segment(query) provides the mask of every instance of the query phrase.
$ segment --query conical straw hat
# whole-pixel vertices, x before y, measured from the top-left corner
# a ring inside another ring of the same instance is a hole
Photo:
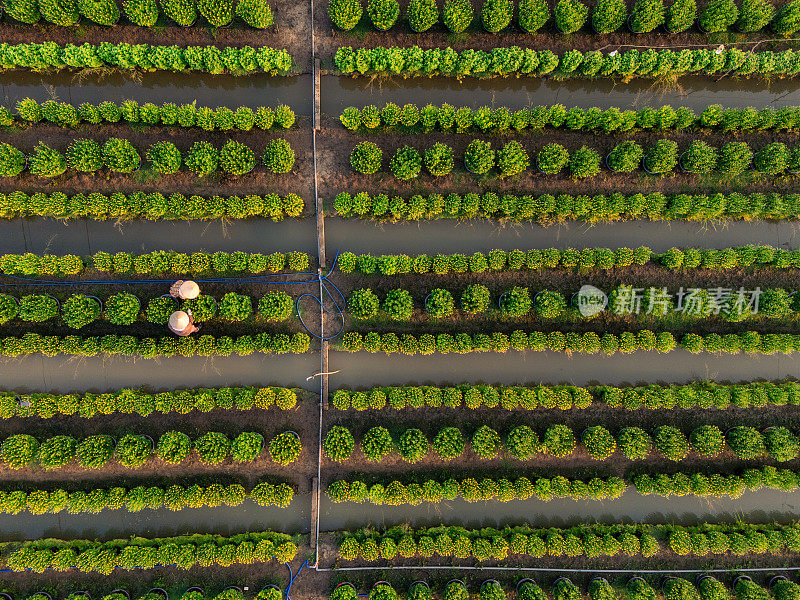
[[[181,331],[186,328],[189,324],[189,317],[187,313],[183,311],[174,311],[170,316],[169,320],[169,324],[172,329],[177,331]]]
[[[200,289],[197,283],[191,280],[187,280],[182,283],[179,289],[179,293],[181,298],[186,299],[193,299],[197,297],[200,293]]]

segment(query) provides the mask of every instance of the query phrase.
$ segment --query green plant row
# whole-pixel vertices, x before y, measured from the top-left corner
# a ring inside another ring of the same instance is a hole
[[[183,593],[173,597],[177,600],[247,600],[251,595],[246,596],[243,590],[237,587],[231,586],[212,596],[206,596],[205,591],[198,586],[192,586]],[[283,600],[284,596],[280,589],[274,586],[264,588],[252,597],[255,600]],[[157,587],[141,596],[131,596],[136,600],[169,600]],[[100,600],[128,600],[129,592],[123,589],[117,589],[103,596],[100,596]],[[23,600],[47,600],[53,596],[41,592],[23,598]],[[76,591],[69,595],[63,600],[82,600],[86,595],[86,591]]]
[[[89,419],[99,415],[134,414],[145,417],[154,413],[167,414],[175,413],[187,414],[193,411],[206,412],[217,409],[232,410],[270,409],[289,410],[294,408],[298,401],[297,390],[283,387],[247,387],[195,388],[152,393],[139,389],[124,389],[103,393],[78,392],[69,394],[31,393],[19,393],[11,391],[0,391],[0,418],[5,419],[16,417],[36,417],[47,419],[61,415],[74,415]]]
[[[218,465],[230,457],[234,463],[250,463],[259,458],[265,448],[263,435],[255,432],[243,432],[232,440],[220,432],[208,432],[193,440],[186,434],[176,431],[168,431],[155,440],[148,435],[128,434],[117,440],[107,435],[95,435],[79,440],[67,435],[58,435],[40,441],[28,434],[15,434],[5,439],[0,447],[0,458],[10,469],[20,469],[28,467],[39,467],[46,470],[58,469],[75,463],[85,469],[101,468],[113,460],[118,465],[128,468],[138,468],[154,457],[168,464],[176,465],[196,456],[205,465]],[[275,436],[266,447],[273,462],[284,465],[294,462],[302,452],[299,439],[294,432],[284,432]]]
[[[551,194],[533,195],[500,194],[493,192],[483,193],[413,195],[407,198],[363,191],[358,193],[342,192],[334,198],[333,207],[338,217],[399,221],[409,221],[443,219],[491,219],[517,221],[537,220],[544,224],[569,220],[579,220],[593,223],[623,220],[645,219],[654,221],[671,220],[705,221],[714,219],[749,220],[773,219],[778,220],[797,219],[800,214],[800,194],[756,193],[665,194],[658,192],[630,194],[619,193],[590,195]]]
[[[567,577],[560,577],[553,583],[550,595],[533,580],[527,578],[519,581],[512,597],[522,600],[578,600],[584,598],[591,600],[621,600],[626,597],[635,600],[645,600],[663,597],[669,600],[742,600],[793,600],[800,592],[800,586],[782,576],[771,579],[768,588],[755,583],[749,576],[735,577],[733,588],[728,588],[719,580],[709,575],[697,576],[696,585],[686,579],[669,576],[664,578],[660,593],[642,577],[636,576],[629,578],[625,586],[613,585],[599,575],[591,579],[584,592]],[[506,600],[510,594],[496,580],[486,580],[481,584],[477,594],[471,594],[462,580],[454,579],[445,584],[440,596],[444,600],[465,600],[473,597],[477,600]],[[434,593],[426,581],[416,581],[411,584],[406,595],[401,596],[396,589],[385,581],[375,582],[370,592],[359,596],[375,600],[397,600],[402,597],[412,600],[433,600]],[[357,600],[357,585],[347,582],[338,586],[330,593],[329,600]]]
[[[682,334],[676,340],[672,333],[665,331],[656,332],[646,329],[618,334],[588,332],[582,333],[554,331],[547,333],[540,331],[525,332],[517,330],[508,335],[500,332],[475,334],[461,333],[453,335],[444,333],[418,335],[374,332],[346,332],[336,344],[335,349],[350,352],[366,351],[372,353],[383,352],[387,354],[423,355],[456,353],[461,354],[476,352],[505,352],[511,349],[521,351],[529,350],[612,355],[618,352],[625,354],[643,350],[667,353],[679,348],[695,354],[702,352],[734,354],[744,353],[769,355],[777,353],[787,354],[800,351],[800,336],[780,333],[772,334],[753,331],[725,334]]]
[[[52,538],[22,542],[11,542],[6,544],[6,550],[11,550],[6,559],[6,565],[14,571],[31,571],[41,573],[49,569],[57,571],[77,570],[83,572],[96,572],[107,575],[116,570],[150,569],[159,566],[175,565],[186,570],[194,566],[202,566],[265,563],[274,560],[284,563],[292,560],[298,551],[291,535],[271,532],[239,534],[229,537],[201,534],[162,538],[147,538],[135,537],[98,542],[89,540],[61,540]]]
[[[165,16],[181,26],[191,26],[196,22],[199,12],[212,27],[227,26],[237,17],[252,28],[263,29],[273,24],[272,11],[265,0],[203,0],[195,3],[178,0],[162,0],[158,3],[154,0],[124,0],[121,4],[126,19],[132,24],[147,27],[155,27],[160,17],[159,3]],[[94,23],[105,26],[117,25],[121,15],[117,0],[94,0],[90,2],[69,0],[5,0],[4,7],[9,15],[21,23],[34,24],[41,20],[56,25],[67,27],[76,25],[83,17]]]
[[[0,143],[0,177],[15,177],[26,171],[41,178],[53,178],[62,175],[68,170],[80,173],[93,173],[104,170],[109,172],[127,174],[137,171],[142,165],[142,156],[128,139],[112,138],[102,144],[90,139],[78,139],[70,143],[64,154],[40,142],[27,157],[22,151],[7,143]],[[210,143],[203,141],[194,142],[184,157],[172,141],[159,141],[149,146],[144,155],[154,173],[161,175],[171,175],[177,173],[183,165],[190,172],[200,177],[208,176],[216,172],[237,176],[249,173],[256,167],[256,154],[249,146],[229,139],[219,149]],[[294,151],[285,139],[279,138],[268,142],[260,162],[273,174],[289,173],[296,162]]]
[[[538,477],[533,478],[521,477],[512,481],[505,478],[467,478],[459,481],[452,479],[441,481],[429,479],[419,483],[404,483],[397,480],[369,485],[361,480],[335,480],[328,486],[327,494],[331,501],[337,503],[348,502],[395,506],[407,504],[417,506],[424,502],[437,503],[460,498],[468,502],[496,501],[501,502],[534,499],[547,502],[555,498],[569,498],[575,500],[599,500],[619,498],[631,482],[641,495],[719,497],[739,498],[745,491],[765,489],[795,492],[798,488],[798,474],[793,470],[765,467],[761,469],[748,469],[740,475],[725,475],[713,473],[638,474],[625,481],[617,477],[582,479],[570,479],[560,476],[550,478]]]
[[[711,75],[725,73],[730,76],[793,77],[800,71],[800,53],[790,50],[779,52],[741,50],[737,48],[682,50],[678,51],[649,49],[641,51],[635,49],[619,52],[569,50],[559,56],[550,51],[516,47],[496,47],[488,51],[477,49],[454,50],[450,47],[424,50],[418,46],[402,47],[353,48],[348,46],[338,48],[335,55],[335,66],[342,73],[356,76],[369,74],[414,76],[489,77],[520,75],[540,77],[547,75],[563,79],[576,77],[587,78],[597,77],[671,79],[689,74]]]
[[[299,272],[309,269],[309,255],[302,252],[274,253],[267,255],[256,253],[234,252],[197,252],[189,254],[169,251],[155,251],[148,253],[138,254],[126,252],[111,254],[107,252],[98,252],[90,256],[67,255],[7,254],[0,255],[0,273],[5,275],[26,276],[69,276],[83,274],[143,275],[184,274],[210,274],[219,275],[249,273],[256,274],[289,271]]]
[[[158,220],[240,219],[255,217],[268,218],[276,222],[288,217],[297,218],[302,216],[305,209],[305,202],[300,196],[292,193],[282,196],[277,194],[234,196],[204,196],[193,195],[134,192],[127,194],[120,192],[105,195],[97,192],[68,195],[62,192],[46,192],[30,193],[17,191],[0,195],[0,218],[12,219],[32,216],[64,219],[125,220],[139,219]]]
[[[530,169],[546,175],[557,175],[567,171],[572,179],[584,179],[598,176],[602,173],[634,173],[643,171],[651,175],[665,176],[681,170],[697,176],[713,173],[734,176],[740,175],[752,165],[758,176],[776,176],[784,173],[800,171],[800,147],[788,147],[780,142],[770,143],[754,152],[746,142],[730,142],[719,149],[697,139],[681,150],[675,141],[662,139],[645,148],[633,141],[624,141],[617,145],[603,158],[597,149],[584,145],[570,153],[563,145],[553,142],[545,144],[536,152],[533,162],[526,148],[519,141],[513,140],[494,150],[490,141],[476,139],[469,143],[462,156],[455,157],[452,147],[438,141],[421,152],[408,145],[398,148],[388,164],[391,172],[396,179],[407,180],[419,177],[423,166],[432,177],[448,176],[452,171],[457,159],[471,174],[504,177],[516,176]],[[362,141],[351,152],[350,162],[355,171],[364,174],[381,173],[384,152],[374,142]]]
[[[485,132],[490,133],[533,131],[540,132],[545,128],[552,129],[603,133],[645,131],[659,132],[691,130],[730,133],[746,131],[788,131],[796,129],[800,124],[800,107],[768,108],[724,108],[720,105],[710,105],[698,115],[689,107],[672,108],[669,104],[658,108],[646,107],[639,110],[624,110],[614,107],[604,110],[595,107],[586,109],[577,107],[568,109],[563,105],[538,106],[513,111],[505,107],[482,107],[475,109],[465,106],[457,108],[447,103],[437,106],[430,104],[420,107],[414,104],[406,104],[401,107],[391,102],[380,109],[374,105],[345,108],[340,116],[341,125],[352,131],[366,131],[379,128],[383,131],[420,132],[441,131],[451,133]]]
[[[378,533],[374,529],[343,533],[339,547],[339,557],[347,561],[359,559],[368,562],[406,558],[451,557],[465,559],[472,558],[479,562],[506,559],[510,554],[530,558],[540,558],[544,556],[590,557],[609,556],[639,556],[650,557],[660,553],[686,554],[690,552],[698,556],[763,554],[770,555],[800,552],[800,529],[796,523],[788,525],[761,524],[740,522],[732,525],[708,524],[686,527],[668,524],[661,525],[643,524],[610,525],[586,524],[566,529],[551,528],[537,529],[526,526],[474,530],[444,526],[414,529],[404,525]]]
[[[0,292],[0,325],[12,322],[51,322],[60,316],[60,322],[72,329],[80,329],[101,319],[115,326],[124,326],[143,321],[166,326],[170,316],[179,306],[173,298],[163,296],[150,299],[145,310],[139,297],[127,292],[120,292],[101,300],[96,297],[83,294],[74,294],[64,297],[60,304],[53,296],[37,294],[26,295],[19,298]],[[254,310],[252,297],[232,292],[225,293],[218,302],[211,296],[203,294],[194,299],[184,301],[181,305],[182,310],[191,311],[194,321],[201,322],[216,320],[227,322],[245,322],[261,325],[267,322],[283,322],[294,316],[294,299],[282,290],[265,293],[258,301]]]
[[[463,291],[457,303],[451,291],[444,288],[434,288],[426,297],[421,308],[430,320],[447,318],[464,319],[477,315],[484,315],[491,319],[525,318],[534,315],[538,318],[566,322],[586,321],[600,315],[613,315],[635,320],[669,319],[674,326],[678,321],[689,322],[713,317],[730,322],[740,322],[750,319],[793,320],[800,309],[800,298],[795,299],[787,290],[780,288],[760,288],[752,294],[742,289],[721,288],[716,291],[697,288],[683,288],[676,294],[670,293],[667,288],[641,287],[622,285],[610,289],[605,297],[608,306],[596,306],[591,313],[582,314],[578,289],[573,295],[555,291],[518,286],[493,293],[483,284],[470,284]],[[381,300],[370,288],[359,288],[350,293],[347,302],[350,316],[357,320],[372,320],[378,317],[382,320],[408,322],[414,315],[415,307],[411,292],[407,289],[399,288],[388,291]],[[3,295],[0,293],[0,323],[2,319]]]
[[[301,354],[309,351],[310,337],[304,333],[270,335],[264,332],[253,335],[245,335],[237,337],[202,335],[198,337],[182,337],[168,336],[156,338],[141,338],[125,335],[111,335],[85,337],[76,335],[58,336],[44,336],[34,333],[27,333],[21,336],[2,337],[2,356],[15,357],[41,353],[47,356],[81,356],[116,355],[149,358],[177,356],[246,356],[255,352],[267,354]]]
[[[190,508],[237,506],[249,498],[261,506],[288,507],[294,495],[293,487],[285,483],[275,484],[261,482],[248,492],[239,484],[224,486],[215,483],[203,488],[199,485],[159,487],[139,486],[128,489],[123,487],[99,488],[69,492],[63,489],[26,491],[22,490],[0,490],[0,513],[17,515],[23,511],[36,515],[66,512],[70,514],[91,513],[95,514],[105,510],[123,509],[133,513],[146,509],[166,509],[174,511]]]
[[[245,47],[190,46],[186,47],[102,42],[98,44],[85,43],[80,45],[70,44],[63,46],[53,42],[13,44],[0,43],[0,70],[23,69],[39,72],[44,71],[95,69],[114,69],[145,71],[200,71],[215,74],[229,73],[235,75],[245,75],[258,72],[264,72],[274,75],[289,75],[293,64],[292,56],[285,50],[266,47]]]
[[[640,386],[618,387],[605,385],[580,387],[571,385],[497,386],[464,384],[454,387],[413,386],[405,387],[377,387],[361,391],[339,389],[334,392],[331,402],[333,407],[339,410],[379,410],[388,407],[393,410],[411,409],[425,407],[458,409],[463,407],[473,410],[483,407],[510,410],[558,409],[562,410],[587,409],[595,403],[612,408],[623,408],[627,410],[696,409],[758,408],[768,406],[800,406],[800,382],[793,381],[777,382],[752,382],[744,384],[719,384],[712,381],[698,381],[687,384],[663,386],[654,384]]]
[[[385,255],[355,254],[347,251],[340,254],[337,263],[339,270],[344,273],[391,275],[410,273],[443,275],[453,273],[474,273],[516,271],[538,271],[548,269],[571,269],[582,271],[649,265],[675,270],[699,268],[721,270],[745,267],[795,268],[800,267],[800,251],[785,250],[768,246],[755,246],[750,245],[723,249],[684,249],[672,248],[662,253],[655,253],[648,247],[608,249],[604,248],[567,249],[503,250],[493,250],[489,252],[476,252],[469,256],[463,254],[411,255]],[[7,272],[3,267],[3,258],[0,256],[0,268]]]
[[[109,101],[94,104],[85,102],[76,107],[69,103],[50,100],[40,103],[30,97],[17,101],[14,113],[8,108],[0,107],[0,126],[26,125],[44,122],[63,127],[73,128],[82,124],[121,123],[130,125],[198,127],[206,131],[228,131],[232,130],[249,131],[254,127],[261,130],[274,128],[289,129],[295,123],[296,115],[289,106],[280,105],[273,109],[262,106],[253,109],[243,106],[234,109],[223,107],[213,108],[195,105],[197,101],[179,106],[170,102],[159,105],[148,102],[140,105],[136,100],[126,100],[120,104]]]
[[[629,460],[642,460],[659,456],[671,461],[683,461],[690,453],[705,458],[717,458],[728,448],[741,460],[761,460],[767,458],[781,462],[795,460],[800,453],[800,441],[795,433],[782,426],[772,426],[760,431],[752,427],[742,425],[731,427],[725,432],[715,425],[704,425],[695,428],[687,435],[677,427],[667,425],[655,427],[650,433],[639,427],[624,427],[614,436],[604,425],[587,426],[581,433],[566,425],[551,425],[539,433],[527,425],[518,425],[502,436],[493,428],[483,425],[474,430],[469,438],[469,448],[479,460],[492,460],[502,456],[525,462],[541,454],[560,458],[572,456],[581,448],[592,460],[605,461],[618,452]],[[464,456],[467,449],[467,437],[458,427],[449,426],[441,429],[430,439],[421,429],[409,428],[392,435],[383,425],[368,429],[360,441],[360,447],[367,460],[377,462],[397,456],[407,463],[436,459],[447,461]],[[355,438],[348,428],[338,425],[327,431],[323,445],[326,458],[338,462],[345,462],[351,458],[355,449]]]
[[[770,26],[777,34],[788,35],[800,28],[800,2],[789,2],[779,10],[768,0],[759,0],[741,3],[741,7],[732,0],[716,0],[707,3],[699,13],[695,0],[676,0],[666,7],[663,0],[636,0],[629,15],[626,3],[622,0],[606,0],[592,4],[591,29],[598,34],[606,34],[628,29],[632,33],[652,33],[663,26],[668,34],[681,33],[695,26],[702,33],[726,32],[731,28],[743,33],[756,32]],[[518,15],[516,23],[523,32],[536,33],[551,20],[551,11],[546,0],[482,0],[480,7],[480,24],[485,31],[494,34],[511,27],[517,3]],[[553,11],[554,31],[564,34],[572,34],[588,27],[590,7],[578,0],[558,0]],[[461,34],[473,23],[473,6],[469,0],[447,0],[444,4],[441,17],[444,25],[450,33]],[[411,0],[407,7],[405,17],[414,32],[425,32],[440,20],[439,8],[435,0]],[[349,30],[357,25],[364,10],[360,0],[330,0],[328,9],[332,22],[341,29]],[[400,9],[398,0],[367,1],[367,11],[371,22],[377,30],[385,31],[392,28],[398,20]]]

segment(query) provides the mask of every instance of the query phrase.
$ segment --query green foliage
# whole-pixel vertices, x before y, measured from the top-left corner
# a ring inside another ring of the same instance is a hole
[[[234,4],[233,0],[198,0],[197,6],[200,13],[213,27],[222,27],[226,26],[232,22],[234,17]]]
[[[463,454],[465,447],[465,440],[460,430],[455,427],[446,427],[441,429],[434,439],[432,446],[435,453],[443,460],[450,460],[459,457]]]
[[[592,24],[595,31],[602,34],[615,32],[626,22],[627,16],[627,9],[624,0],[599,0],[592,11]]]
[[[537,159],[537,164],[540,170],[546,174],[558,174],[566,165],[569,159],[569,153],[564,147],[556,143],[548,143],[540,150]]]
[[[228,140],[221,149],[219,155],[219,165],[222,170],[233,175],[242,175],[251,171],[255,165],[255,154],[249,147],[239,142]]]
[[[355,443],[353,436],[349,429],[338,425],[331,428],[326,435],[323,444],[325,455],[331,460],[338,462],[342,462],[350,458],[354,449]]]
[[[446,176],[451,172],[454,165],[453,153],[452,148],[444,144],[437,142],[425,151],[424,158],[425,166],[429,173],[435,177]]]
[[[566,34],[570,34],[575,32],[582,28],[588,17],[588,7],[578,0],[559,0],[554,9],[555,24],[558,30]]]
[[[266,0],[239,0],[236,4],[235,13],[240,19],[250,26],[257,29],[264,29],[271,26],[274,20],[272,11]]]
[[[347,30],[353,29],[357,25],[361,18],[363,11],[361,3],[357,0],[329,0],[328,11],[333,24],[340,29]]]
[[[411,428],[405,430],[397,442],[397,450],[403,460],[410,463],[414,463],[423,459],[429,453],[429,442],[423,433],[419,429]]]
[[[473,8],[470,0],[445,0],[443,7],[443,22],[446,28],[453,33],[462,33],[471,25],[473,18]]]
[[[294,165],[295,159],[295,154],[289,143],[284,139],[280,138],[271,141],[267,146],[262,160],[269,170],[276,174],[287,173],[291,171]]]
[[[723,451],[725,442],[722,432],[718,427],[711,425],[705,425],[695,428],[690,435],[690,441],[693,448],[701,455],[707,457],[716,457]]]
[[[119,8],[114,0],[78,0],[78,4],[79,12],[88,19],[100,25],[111,26],[116,24],[120,15]]]
[[[398,19],[400,12],[400,6],[398,0],[368,0],[367,7],[367,12],[373,25],[378,29],[382,31],[386,31],[392,27]]]
[[[25,157],[22,152],[10,145],[4,142],[0,144],[0,177],[13,177],[18,175],[25,169]]]
[[[656,429],[654,440],[656,449],[668,460],[677,461],[683,460],[687,455],[689,448],[689,444],[684,434],[677,428],[670,426],[661,426]]]
[[[483,312],[488,308],[491,300],[491,295],[487,287],[481,284],[470,284],[465,289],[461,297],[461,309],[466,312],[471,314],[475,314]]]
[[[595,460],[605,460],[615,452],[616,448],[616,441],[609,431],[605,428],[601,426],[593,426],[586,429],[582,435],[582,440],[585,447],[590,456]]]
[[[128,293],[121,292],[113,295],[106,300],[105,311],[106,316],[111,323],[117,325],[127,325],[131,324],[137,320],[140,310],[140,301],[135,295]]]
[[[454,302],[452,294],[448,291],[444,289],[439,288],[431,291],[426,303],[425,307],[427,311],[432,317],[439,318],[443,318],[452,315],[454,308]]]
[[[100,305],[98,301],[82,294],[74,294],[67,298],[62,306],[62,318],[66,325],[77,330],[98,319],[100,314]]]
[[[530,33],[535,33],[550,19],[550,9],[546,0],[520,0],[518,18],[519,26],[524,30]]]
[[[410,27],[416,32],[425,32],[438,22],[439,17],[438,8],[435,0],[410,0],[406,14]]]
[[[674,33],[681,33],[692,27],[696,19],[697,7],[695,0],[674,0],[670,6],[666,9],[666,20],[665,25],[668,31]]]
[[[52,178],[63,174],[66,170],[66,160],[62,154],[40,142],[33,150],[33,155],[29,157],[28,167],[31,173],[37,176],[45,178]]]
[[[127,18],[134,24],[146,27],[150,27],[154,26],[158,18],[159,10],[155,0],[124,0],[123,7]]]
[[[190,0],[160,0],[162,9],[167,17],[171,19],[179,25],[184,26],[190,26],[196,21],[197,15],[197,11],[196,4]]]
[[[299,458],[301,451],[301,444],[297,435],[292,432],[283,432],[272,439],[269,446],[269,452],[273,462],[283,465],[287,465],[295,461]]]
[[[38,0],[39,8],[42,18],[50,23],[61,26],[71,26],[76,24],[80,17],[77,5],[74,0]]]
[[[482,6],[481,16],[484,29],[491,33],[498,33],[510,25],[513,14],[514,6],[512,0],[485,0]]]
[[[393,447],[393,441],[391,435],[388,430],[380,426],[372,428],[365,433],[361,443],[362,450],[366,458],[371,461],[380,461],[392,451]]]
[[[530,160],[528,154],[520,143],[516,141],[512,141],[505,144],[502,149],[498,150],[496,156],[498,168],[503,176],[510,176],[518,174],[527,169],[530,164]]]
[[[381,168],[382,160],[382,151],[374,142],[362,141],[353,150],[350,157],[350,163],[354,170],[363,174],[372,174],[376,172]]]
[[[532,302],[528,288],[520,287],[514,287],[504,293],[500,300],[500,307],[504,314],[513,317],[521,317],[527,315],[530,311],[532,306]]]
[[[499,451],[502,445],[500,436],[495,430],[487,426],[483,425],[474,432],[471,442],[472,449],[478,457],[484,460],[488,460],[494,458]]]
[[[102,149],[103,162],[106,167],[112,171],[119,173],[131,173],[139,168],[141,160],[139,153],[128,140],[117,138],[111,138],[104,143]]]
[[[677,144],[671,140],[660,140],[649,148],[644,158],[644,166],[650,173],[659,174],[663,174],[671,172],[677,164]]]
[[[102,151],[99,144],[93,140],[80,139],[71,143],[66,152],[66,157],[67,165],[71,168],[83,172],[94,172],[99,170],[103,165]]]
[[[388,292],[382,304],[382,310],[393,320],[405,321],[409,320],[413,312],[413,301],[408,291],[403,289],[395,289]]]
[[[402,180],[414,179],[418,176],[421,169],[422,159],[416,149],[409,146],[403,146],[397,150],[390,162],[390,168],[394,176]]]
[[[153,167],[158,173],[165,174],[174,174],[180,169],[182,162],[181,153],[173,143],[164,141],[159,141],[150,146],[146,152],[146,159],[152,163]]]
[[[720,32],[725,31],[737,21],[739,17],[739,9],[733,0],[710,0],[703,10],[700,14],[698,21],[699,26],[704,30],[708,32]]]
[[[631,31],[638,33],[647,33],[652,31],[661,25],[665,22],[665,12],[663,0],[637,0],[631,12],[629,21]]]
[[[768,0],[742,0],[738,21],[736,21],[736,27],[739,31],[746,32],[751,32],[760,31],[770,23],[775,15],[776,11],[775,6]]]
[[[478,140],[473,140],[467,147],[465,154],[465,166],[471,172],[477,174],[486,174],[493,168],[495,161],[495,154],[491,147],[491,143],[486,141]]]

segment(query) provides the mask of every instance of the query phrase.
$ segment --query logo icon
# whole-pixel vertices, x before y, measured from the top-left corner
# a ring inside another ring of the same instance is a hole
[[[577,307],[581,315],[585,317],[591,317],[596,315],[603,311],[608,306],[608,297],[603,291],[591,285],[583,285],[577,293]]]

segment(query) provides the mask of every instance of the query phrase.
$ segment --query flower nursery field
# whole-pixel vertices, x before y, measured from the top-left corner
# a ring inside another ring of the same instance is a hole
[[[330,0],[302,3],[261,0],[6,0],[0,16],[0,512],[0,596],[12,600],[797,600],[800,544],[800,244],[799,0]],[[190,311],[198,332],[178,337],[166,325],[174,311]],[[171,298],[171,283],[191,279],[202,289],[196,299]]]

